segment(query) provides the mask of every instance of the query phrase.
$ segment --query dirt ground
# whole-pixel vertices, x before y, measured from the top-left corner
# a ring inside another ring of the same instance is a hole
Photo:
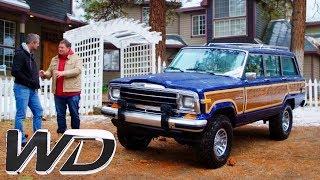
[[[153,179],[174,178],[179,179],[220,178],[231,178],[270,179],[278,178],[283,179],[287,178],[320,179],[320,127],[294,127],[289,139],[280,142],[269,140],[267,125],[258,127],[248,125],[235,130],[231,158],[237,162],[234,166],[230,166],[226,165],[221,168],[213,170],[204,168],[197,160],[195,152],[189,147],[180,145],[172,139],[156,139],[152,141],[148,149],[144,152],[126,150],[118,143],[115,155],[109,166],[105,169],[95,174],[87,176],[76,176],[77,179],[104,179],[108,178],[115,179]],[[35,158],[33,158],[22,173],[17,176],[8,175],[5,171],[6,145],[6,130],[12,127],[12,122],[1,122],[0,157],[1,161],[0,170],[1,179],[58,179],[68,179],[75,178],[75,176],[64,176],[60,175],[59,170],[73,149],[69,150],[55,168],[52,173],[46,176],[40,176],[35,173]],[[101,144],[92,142],[85,143],[79,159],[80,162],[93,162],[98,156],[100,152]],[[116,136],[116,130],[108,119],[104,121],[82,121],[81,128],[95,128],[108,130]],[[53,142],[57,139],[56,128],[56,124],[54,120],[44,121],[43,127],[48,129],[52,134]],[[31,136],[31,122],[27,121],[25,126],[28,132]]]

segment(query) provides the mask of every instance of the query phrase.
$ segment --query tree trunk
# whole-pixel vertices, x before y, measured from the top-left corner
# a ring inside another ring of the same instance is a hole
[[[292,26],[291,41],[291,51],[296,55],[301,73],[303,74],[304,51],[305,33],[306,10],[306,0],[293,0],[292,3],[293,10],[292,14],[292,18],[291,22]]]
[[[162,36],[162,39],[156,47],[156,59],[158,60],[159,55],[161,59],[163,62],[165,57],[166,43],[165,45],[166,37],[166,4],[165,0],[150,0],[150,16],[149,23],[151,27],[151,30],[154,31],[161,32]]]

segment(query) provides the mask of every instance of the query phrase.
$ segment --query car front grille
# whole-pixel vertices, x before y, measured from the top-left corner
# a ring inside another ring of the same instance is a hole
[[[177,93],[161,91],[145,89],[139,89],[128,87],[121,87],[120,90],[120,95],[121,99],[125,100],[128,104],[134,105],[138,105],[155,107],[159,107],[163,104],[170,105],[173,110],[177,110]]]

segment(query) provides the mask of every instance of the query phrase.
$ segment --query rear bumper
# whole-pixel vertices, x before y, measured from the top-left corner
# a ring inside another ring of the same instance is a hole
[[[144,112],[127,111],[123,112],[122,117],[124,117],[124,121],[126,122],[138,124],[142,125],[155,127],[162,128],[163,120],[163,119],[160,114],[146,113]],[[182,118],[169,117],[167,120],[169,129],[185,131],[190,132],[202,132],[204,128],[205,128],[207,124],[207,120],[193,120]],[[101,108],[101,113],[116,120],[120,120],[118,115],[118,109],[110,107],[105,106]]]

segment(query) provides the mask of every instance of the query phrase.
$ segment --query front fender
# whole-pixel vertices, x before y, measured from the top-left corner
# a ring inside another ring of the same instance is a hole
[[[215,104],[211,109],[209,113],[204,114],[205,118],[208,120],[209,120],[213,119],[213,116],[218,112],[222,110],[227,110],[225,109],[231,110],[231,108],[234,114],[232,115],[236,115],[236,111],[235,104],[232,102],[227,101],[225,102],[220,102]]]

